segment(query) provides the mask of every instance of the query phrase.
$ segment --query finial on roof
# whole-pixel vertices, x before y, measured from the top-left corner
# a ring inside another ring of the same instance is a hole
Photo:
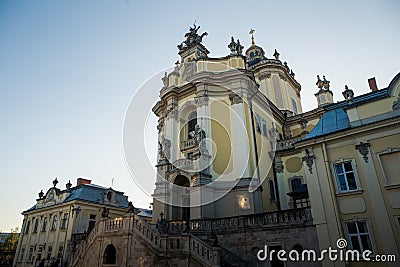
[[[254,34],[255,30],[253,29],[251,29],[249,33],[250,35],[251,33],[252,46],[256,45],[255,44],[254,38]]]
[[[52,182],[54,187],[56,187],[56,186],[58,183],[58,181],[56,177],[55,180]]]
[[[70,183],[70,179],[66,185],[67,190],[69,190],[72,186],[71,181]]]
[[[316,84],[319,89],[322,89],[323,88],[323,84],[324,84],[322,80],[321,80],[319,75],[317,75],[317,80]]]
[[[280,54],[278,53],[276,49],[275,50],[273,55],[277,61],[278,59],[279,61],[279,58]]]
[[[42,190],[38,193],[39,199],[42,199],[44,195],[43,190]]]
[[[344,95],[345,100],[349,102],[350,101],[353,99],[354,95],[354,93],[352,89],[349,89],[347,85],[345,85],[345,91],[342,92],[343,97]]]

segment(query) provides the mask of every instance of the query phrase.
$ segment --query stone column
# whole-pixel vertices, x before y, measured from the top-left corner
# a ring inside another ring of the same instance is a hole
[[[231,93],[229,97],[231,101],[230,111],[231,115],[231,127],[230,131],[232,151],[233,165],[236,179],[245,178],[249,178],[251,177],[249,169],[249,155],[250,151],[249,149],[250,145],[248,141],[248,136],[245,119],[244,106],[242,96],[234,93]]]

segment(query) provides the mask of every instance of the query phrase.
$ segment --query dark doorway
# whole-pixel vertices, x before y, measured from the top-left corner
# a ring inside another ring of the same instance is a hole
[[[111,244],[108,244],[104,252],[103,259],[103,264],[116,264],[116,251],[115,247]]]
[[[268,253],[270,256],[270,253],[273,249],[274,251],[274,252],[272,256],[271,265],[271,267],[284,267],[284,262],[280,261],[277,256],[278,251],[282,250],[282,246],[278,245],[274,245],[276,246],[268,246],[269,250],[269,253]]]

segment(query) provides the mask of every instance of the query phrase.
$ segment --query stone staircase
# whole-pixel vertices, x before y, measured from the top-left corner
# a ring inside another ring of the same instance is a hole
[[[184,254],[189,256],[198,262],[201,266],[220,266],[220,251],[218,247],[214,247],[206,242],[195,236],[183,233],[178,235],[164,234],[160,234],[154,226],[149,224],[135,215],[131,214],[122,218],[108,219],[99,221],[88,235],[86,239],[76,244],[72,252],[72,261],[69,266],[77,267],[81,266],[86,253],[91,246],[102,234],[114,232],[136,234],[144,243],[155,251],[159,257],[167,258],[172,257],[177,254]]]
[[[150,224],[133,214],[128,214],[121,218],[107,219],[99,221],[85,239],[74,245],[70,254],[72,253],[71,261],[69,266],[77,267],[84,266],[83,261],[87,252],[95,241],[102,236],[116,233],[127,236],[134,235],[157,256],[167,261],[178,256],[189,260],[194,260],[201,266],[249,266],[248,262],[239,255],[232,251],[218,244],[217,235],[229,234],[233,231],[249,230],[254,229],[275,229],[291,227],[304,227],[312,224],[311,212],[309,208],[282,211],[214,219],[190,220],[189,225],[183,221],[166,221],[162,228],[157,229],[155,225]],[[189,234],[187,231],[189,226]]]

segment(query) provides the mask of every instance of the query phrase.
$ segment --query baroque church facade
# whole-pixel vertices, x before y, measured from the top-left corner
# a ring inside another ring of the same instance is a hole
[[[120,218],[99,220],[85,240],[71,245],[67,266],[301,266],[376,266],[369,262],[329,260],[303,262],[283,261],[275,255],[263,261],[257,256],[260,250],[294,250],[301,254],[304,250],[350,249],[362,252],[369,250],[375,255],[385,254],[400,259],[400,181],[399,177],[400,143],[400,72],[386,88],[378,89],[374,79],[369,80],[371,91],[357,97],[347,85],[343,92],[343,100],[334,103],[330,83],[325,76],[317,76],[315,97],[318,104],[314,110],[303,112],[301,104],[301,87],[287,63],[282,61],[277,50],[269,57],[255,41],[252,29],[250,47],[245,51],[239,40],[230,39],[228,56],[212,59],[202,41],[208,33],[199,33],[199,26],[193,25],[185,35],[185,39],[178,47],[180,59],[173,70],[162,78],[159,99],[152,109],[158,119],[158,143],[157,174],[153,196],[153,216],[150,222],[130,212]],[[345,239],[346,246],[338,247],[338,239]],[[396,262],[385,262],[379,266],[396,266]]]

